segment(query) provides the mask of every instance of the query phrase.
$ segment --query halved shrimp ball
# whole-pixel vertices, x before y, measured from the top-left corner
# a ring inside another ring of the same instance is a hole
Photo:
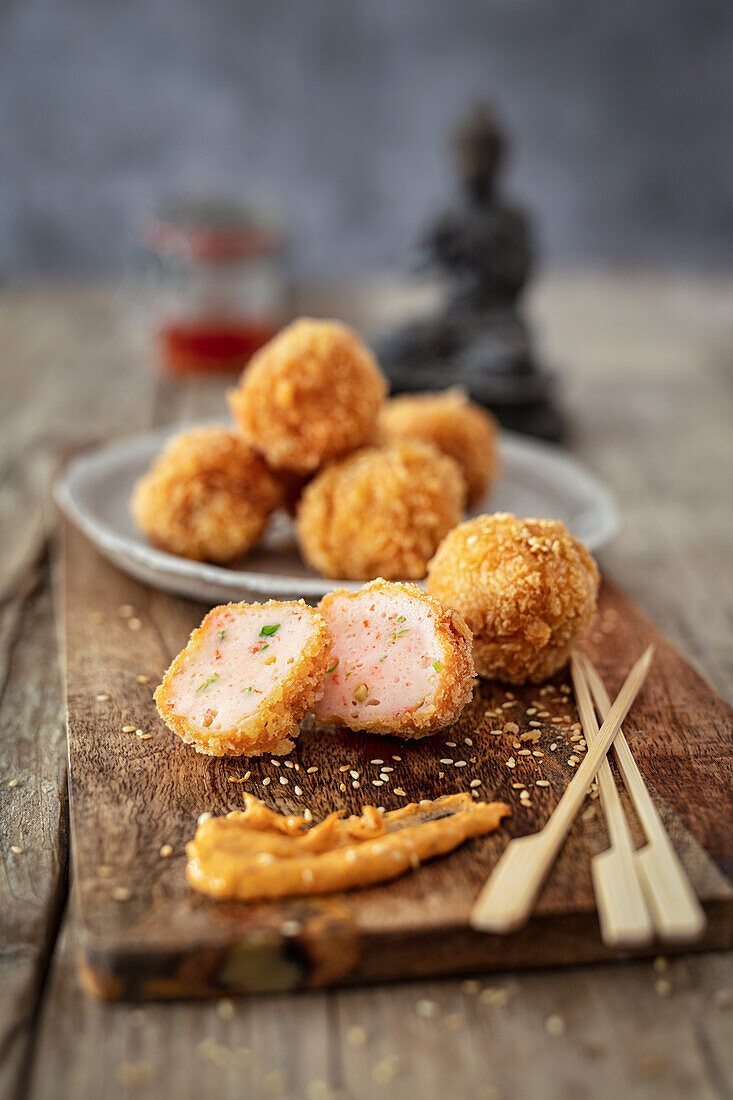
[[[377,441],[382,444],[392,444],[410,438],[433,444],[442,452],[452,457],[459,463],[467,484],[469,508],[482,500],[499,470],[498,433],[496,422],[489,412],[471,401],[460,387],[455,387],[442,392],[409,394],[396,397],[386,402],[380,412],[377,425]]]
[[[370,351],[352,330],[339,322],[301,318],[284,329],[252,358],[243,374],[239,386],[229,394],[230,406],[244,437],[276,468],[283,468],[302,474],[312,473],[324,464],[361,446],[370,438],[387,388],[385,378]]]
[[[263,604],[234,603],[214,608],[192,634],[186,648],[175,658],[155,693],[156,705],[166,725],[200,753],[216,756],[237,755],[284,754],[293,748],[292,738],[298,736],[300,719],[316,700],[329,661],[332,635],[319,611],[301,602],[270,601]]]
[[[416,585],[393,583],[378,579],[355,592],[340,590],[325,596],[319,606],[334,639],[322,695],[313,708],[317,719],[326,724],[341,724],[356,730],[414,738],[424,737],[454,722],[471,699],[474,681],[471,633],[461,615],[448,609]]]
[[[418,579],[426,574],[427,564],[443,537],[462,519],[466,487],[457,463],[428,444],[410,441],[386,448],[367,448],[325,469],[307,485],[297,508],[297,529],[301,551],[308,564],[326,576],[367,581],[376,577]]]
[[[205,426],[182,432],[171,439],[147,472],[135,485],[130,506],[134,520],[155,545],[174,554],[197,560],[226,563],[245,553],[262,535],[272,512],[283,500],[285,493],[279,479],[267,466],[262,457],[245,442],[238,433],[223,427]]]

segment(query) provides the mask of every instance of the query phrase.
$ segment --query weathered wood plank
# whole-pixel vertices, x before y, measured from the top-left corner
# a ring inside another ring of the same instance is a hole
[[[565,676],[546,688],[504,690],[483,683],[457,724],[437,736],[415,744],[308,726],[289,757],[290,769],[269,760],[217,760],[196,755],[162,725],[151,699],[152,686],[202,615],[201,606],[152,593],[106,564],[82,536],[65,526],[65,594],[69,744],[74,813],[72,823],[85,985],[102,996],[138,998],[299,987],[466,971],[480,967],[552,965],[610,957],[599,940],[589,869],[590,857],[606,845],[599,817],[578,821],[539,901],[535,922],[510,937],[481,936],[468,929],[468,910],[507,838],[541,828],[571,776],[571,723],[578,720]],[[473,778],[482,780],[481,791],[513,806],[513,817],[502,830],[387,886],[327,899],[295,900],[257,906],[215,905],[193,895],[183,878],[184,847],[202,810],[223,813],[242,804],[245,789],[290,813],[309,808],[318,820],[336,807],[357,813],[365,800],[393,808],[407,801],[468,789]],[[601,602],[601,631],[591,633],[592,652],[614,691],[637,654],[653,640],[657,646],[654,672],[627,725],[631,747],[660,797],[660,806],[709,917],[705,946],[729,946],[733,927],[733,892],[709,855],[733,872],[733,842],[725,811],[733,784],[732,716],[729,710],[620,594],[605,587]],[[539,743],[519,746],[545,754],[522,756],[514,745],[520,733],[531,733],[529,707],[543,716]],[[407,798],[370,784],[379,775],[374,758],[391,764],[393,785],[405,789]],[[523,781],[533,796],[525,806],[511,783]],[[518,731],[498,736],[489,731],[510,721]],[[340,769],[356,769],[361,781],[357,789]],[[152,736],[144,741],[122,730],[125,724]],[[161,845],[172,844],[173,858],[160,860]],[[125,604],[137,610],[132,620],[118,613]],[[300,929],[294,936],[280,932],[293,920]],[[114,898],[120,887],[131,894],[124,904]],[[548,780],[550,788],[536,788],[536,779]],[[230,783],[251,771],[248,783]],[[140,673],[150,677],[150,684],[137,684]]]

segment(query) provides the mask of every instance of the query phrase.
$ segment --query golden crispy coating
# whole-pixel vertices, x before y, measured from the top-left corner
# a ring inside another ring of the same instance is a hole
[[[271,465],[306,474],[364,444],[372,435],[378,411],[386,393],[386,382],[373,356],[351,329],[341,323],[301,318],[285,328],[253,357],[243,374],[239,386],[229,394],[230,406],[245,438],[264,455]]]
[[[475,677],[472,654],[472,635],[461,615],[446,607],[416,584],[389,582],[380,578],[353,592],[343,589],[327,594],[318,606],[334,636],[333,647],[321,698],[314,704],[314,713],[321,723],[344,725],[353,729],[410,738],[425,737],[455,722],[472,697]]]
[[[467,482],[469,507],[483,500],[500,467],[498,452],[498,433],[495,420],[486,410],[470,401],[462,389],[455,387],[442,392],[403,395],[389,400],[381,409],[377,424],[377,440],[380,445],[391,444],[407,439],[416,439],[433,444],[442,452],[456,459],[461,467]]]
[[[278,479],[268,469],[262,458],[235,432],[222,427],[202,427],[181,433],[170,440],[149,470],[136,484],[131,501],[133,519],[155,545],[172,553],[197,560],[229,562],[248,550],[262,534],[272,511],[282,502],[283,490]]]
[[[232,812],[223,817],[211,818],[199,825],[194,838],[187,846],[186,878],[193,888],[214,898],[250,901],[266,898],[316,894],[362,887],[396,878],[431,859],[453,850],[468,839],[493,832],[511,812],[507,804],[475,802],[466,792],[380,814],[373,806],[363,806],[362,815],[341,820],[340,812],[331,813],[324,821],[309,828],[305,817],[285,817],[274,812],[249,793],[245,795],[246,810]]]
[[[461,520],[465,499],[465,483],[457,463],[426,443],[407,442],[388,448],[367,448],[325,469],[306,487],[297,510],[297,527],[302,555],[310,565],[327,576],[349,579],[366,580],[379,576],[389,579],[418,579],[425,575],[427,564],[444,535]]]
[[[269,601],[263,604],[233,603],[213,608],[193,632],[185,648],[174,660],[154,694],[158,711],[168,727],[200,753],[216,756],[235,755],[254,756],[269,752],[277,756],[290,751],[299,732],[299,720],[311,708],[321,688],[332,645],[332,635],[321,614],[302,600],[289,602]]]
[[[519,519],[507,513],[481,516],[463,523],[448,535],[430,563],[427,584],[429,591],[444,603],[460,611],[474,634],[474,659],[478,675],[518,683],[539,683],[552,675],[568,661],[571,645],[586,629],[595,613],[599,576],[595,561],[582,543],[571,535],[560,521]]]

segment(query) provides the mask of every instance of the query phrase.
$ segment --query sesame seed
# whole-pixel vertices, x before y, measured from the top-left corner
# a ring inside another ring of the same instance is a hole
[[[551,752],[555,752],[557,748],[557,744],[556,743],[552,743],[550,746],[550,750]]]
[[[132,895],[130,889],[125,887],[117,887],[112,890],[111,895],[114,900],[121,902],[128,901]]]
[[[375,779],[371,781],[373,786],[377,787],[381,787],[385,783],[383,781],[378,779]]]
[[[460,761],[456,761],[454,766],[457,768],[462,768],[467,766],[467,762],[463,760],[458,760]]]
[[[135,609],[132,605],[128,604],[122,604],[119,608],[119,613],[120,617],[125,618],[129,618],[135,615]]]
[[[110,698],[109,694],[105,693],[97,694],[96,699],[99,702],[107,702]]]
[[[165,844],[160,847],[159,853],[160,857],[165,859],[170,858],[173,852],[173,847],[169,844]]]
[[[138,674],[136,677],[137,682],[141,684],[148,684],[150,681],[150,677],[146,675],[142,674]]]
[[[145,731],[144,730],[140,728],[136,728],[135,731],[136,736],[141,737]]]
[[[270,777],[264,777],[262,781],[263,786],[268,786],[271,782],[271,781]]]
[[[374,765],[381,765],[385,762],[381,759],[377,758],[371,760],[370,763]]]
[[[398,755],[392,755],[392,760],[395,761],[400,762],[402,761],[402,757]]]
[[[10,850],[14,855],[19,855],[23,853],[23,848],[18,845],[11,845]]]
[[[384,766],[379,770],[383,773],[392,773],[395,769],[390,766]]]
[[[358,1049],[362,1048],[366,1045],[367,1035],[363,1027],[357,1026],[350,1027],[346,1035],[347,1044],[353,1048]]]
[[[394,792],[397,796],[404,797],[406,796],[406,793],[402,788],[398,787],[393,789]]]
[[[439,762],[444,765],[451,765],[453,764],[453,760],[449,758],[441,758]]]
[[[481,786],[482,781],[479,779],[473,779],[472,781],[471,779],[469,786],[472,788],[476,788]]]
[[[491,729],[489,732],[491,735],[500,736],[504,733],[502,729]]]
[[[545,1029],[548,1035],[555,1037],[558,1037],[564,1034],[565,1030],[565,1023],[562,1017],[558,1015],[551,1015],[545,1019]]]
[[[138,736],[140,740],[146,741],[147,740],[152,739],[152,734],[146,733],[138,733],[137,736]]]
[[[19,779],[17,778],[12,778],[8,783],[8,787],[11,788],[16,788],[19,784]]]
[[[314,774],[318,772],[318,768],[316,766],[312,766],[308,768],[307,769],[307,774]]]
[[[339,785],[339,789],[341,792],[345,792],[346,791],[346,787],[344,783],[340,783]]]
[[[524,790],[525,788],[525,784],[519,782],[515,782],[511,784],[512,788],[513,789],[520,790]]]
[[[213,817],[213,813],[207,811],[200,814],[197,820],[198,825],[201,825]]]
[[[518,756],[527,756],[531,755],[531,750],[527,749],[520,749],[517,753]]]
[[[128,626],[130,630],[135,632],[139,631],[142,627],[142,623],[140,619],[135,617],[128,620]]]
[[[303,817],[306,822],[310,823],[313,819],[312,812],[309,808],[305,808],[303,812]]]
[[[279,776],[279,781],[281,785],[288,785],[288,778],[285,776]]]
[[[291,769],[293,768],[293,764],[290,760],[286,760],[283,762],[285,767]]]
[[[509,997],[507,990],[500,987],[486,987],[481,992],[478,999],[483,1003],[502,1007],[507,1004]]]
[[[358,779],[360,773],[356,770],[351,769],[349,773],[353,779]]]
[[[516,762],[513,757],[510,757],[506,762],[506,766],[510,768],[511,769],[515,768],[516,764]]]
[[[126,725],[122,727],[122,733],[130,733],[136,731],[136,727],[133,725]]]
[[[278,768],[282,766],[280,761],[276,759],[272,759],[271,762],[274,766],[278,767]]]
[[[550,787],[550,781],[543,779],[539,779],[541,780],[537,780],[535,785],[538,787]]]
[[[294,789],[294,793],[298,796],[302,795],[303,792],[301,787],[295,784]]]
[[[446,743],[446,747],[450,747],[452,748],[457,747],[457,743],[451,741],[447,741]]]
[[[439,1006],[436,1002],[425,999],[418,1001],[415,1007],[416,1014],[420,1017],[426,1019],[434,1018],[439,1014],[440,1010]]]
[[[302,929],[302,924],[297,920],[291,919],[283,922],[283,923],[280,927],[281,934],[287,936],[293,936],[298,934]]]
[[[245,782],[251,778],[251,771],[246,771],[244,777],[243,776]]]

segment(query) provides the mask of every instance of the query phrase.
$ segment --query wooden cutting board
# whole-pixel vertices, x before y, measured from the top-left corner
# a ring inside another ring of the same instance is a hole
[[[568,726],[577,719],[566,676],[560,675],[549,688],[512,689],[480,681],[473,702],[454,727],[420,743],[306,727],[289,759],[300,771],[263,758],[252,761],[203,757],[184,745],[158,720],[151,690],[207,608],[139,586],[103,560],[83,536],[65,524],[59,589],[65,646],[73,869],[80,950],[80,976],[85,989],[105,998],[145,998],[217,995],[574,963],[616,957],[600,941],[589,870],[591,856],[606,846],[598,802],[590,800],[570,835],[528,927],[510,936],[484,935],[468,929],[469,907],[509,838],[541,828],[572,775]],[[186,885],[184,849],[202,812],[223,813],[242,806],[247,789],[287,813],[310,807],[317,821],[335,807],[358,813],[364,800],[392,809],[409,801],[467,789],[472,778],[481,779],[481,797],[506,800],[513,815],[493,836],[478,839],[392,883],[344,895],[252,905],[210,902]],[[727,706],[622,594],[604,583],[598,621],[587,647],[613,693],[633,661],[651,641],[658,647],[651,675],[625,726],[633,750],[707,914],[708,927],[700,948],[723,948],[733,944],[732,713]],[[523,733],[540,721],[539,756],[516,754],[516,735],[490,732],[515,721]],[[393,766],[391,785],[372,787],[380,766],[374,760]],[[520,805],[518,781],[531,791],[531,806]],[[128,724],[151,737],[121,732]],[[351,769],[359,773],[360,788],[352,787]],[[159,855],[164,844],[173,847],[169,859]],[[548,779],[551,787],[535,787],[538,778]]]

